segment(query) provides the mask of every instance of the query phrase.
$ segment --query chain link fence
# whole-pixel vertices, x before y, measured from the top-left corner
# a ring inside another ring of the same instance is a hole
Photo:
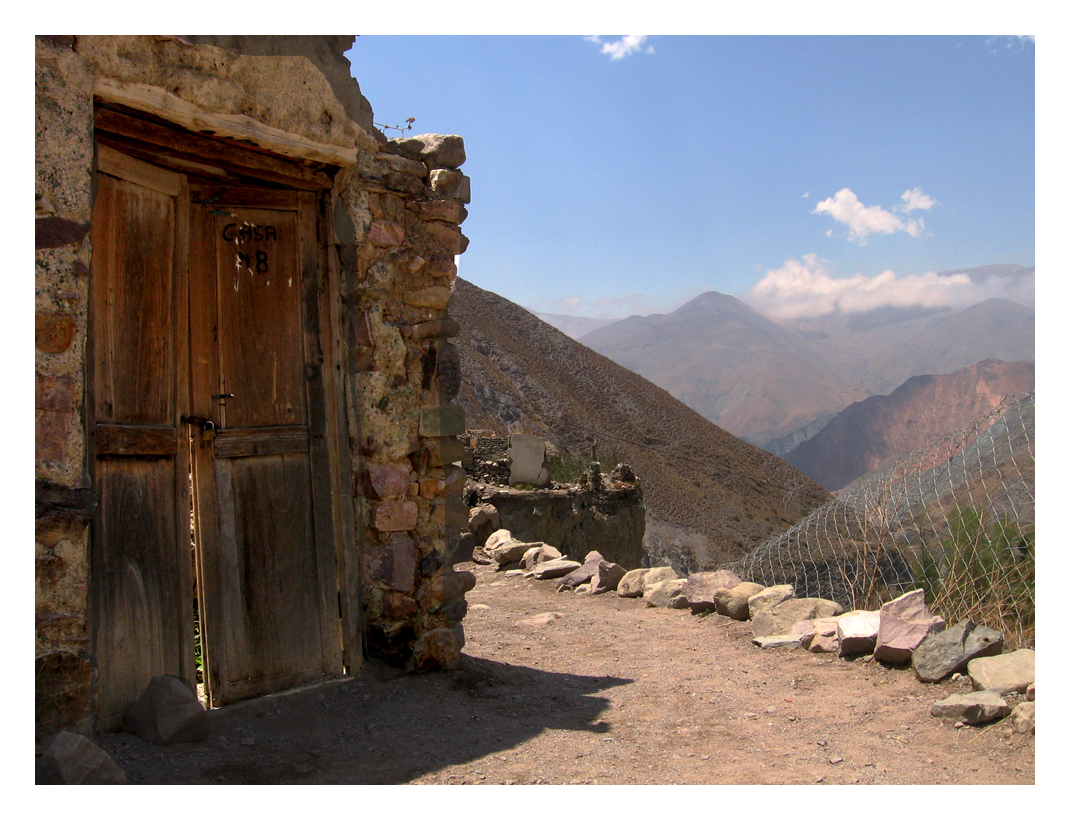
[[[793,584],[796,596],[830,598],[850,609],[872,609],[909,590],[924,588],[930,608],[952,624],[964,618],[1003,631],[1008,647],[1033,647],[1034,639],[1035,394],[1007,396],[990,413],[844,488],[837,497],[812,512],[786,532],[763,543],[730,567],[741,577],[764,585]]]

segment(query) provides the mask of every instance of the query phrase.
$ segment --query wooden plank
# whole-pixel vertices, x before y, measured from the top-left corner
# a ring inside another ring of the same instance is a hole
[[[140,427],[105,424],[97,424],[95,431],[97,456],[176,456],[178,449],[176,431],[175,427]]]
[[[97,149],[97,170],[113,176],[174,197],[185,191],[184,180],[182,176],[136,159],[113,148],[98,142]]]
[[[234,207],[251,207],[259,209],[297,211],[297,192],[286,190],[275,190],[226,186],[215,186],[207,183],[199,189],[201,198],[197,201],[213,210]]]
[[[338,676],[343,672],[342,649],[339,643],[339,610],[336,556],[336,534],[333,507],[338,484],[333,479],[333,464],[327,425],[329,400],[324,382],[324,361],[326,356],[321,309],[325,270],[322,265],[317,234],[316,198],[310,194],[301,194],[299,200],[298,225],[300,233],[300,252],[303,323],[304,338],[303,342],[310,436],[309,468],[311,476],[312,507],[321,619],[322,654],[325,673]]]
[[[190,406],[189,295],[189,251],[190,235],[189,212],[189,190],[187,180],[183,175],[176,200],[174,273],[175,291],[173,325],[177,342],[175,361],[176,374],[173,424],[178,434],[177,439],[179,446],[176,454],[174,479],[175,523],[179,554],[179,596],[183,605],[179,615],[181,622],[181,661],[184,677],[193,684],[196,680],[194,616],[195,572],[191,533],[193,512],[192,503],[190,444],[190,430],[180,417]]]
[[[357,157],[356,147],[344,147],[322,143],[259,122],[245,115],[208,112],[172,94],[164,89],[139,83],[125,83],[98,75],[95,83],[94,97],[103,101],[150,113],[191,131],[248,141],[254,145],[285,156],[348,167],[356,163]]]
[[[192,635],[186,636],[181,612],[190,605],[183,598],[178,581],[182,573],[181,556],[189,555],[177,548],[175,530],[174,461],[166,459],[147,460],[102,460],[95,465],[95,488],[101,498],[93,529],[94,652],[99,672],[97,726],[103,730],[117,730],[121,725],[123,712],[155,675],[183,675],[186,669],[182,658],[184,644],[192,645]]]
[[[230,143],[198,135],[104,108],[97,108],[94,127],[99,138],[113,139],[118,145],[128,149],[135,147],[163,165],[177,164],[186,169],[192,165],[208,173],[225,174],[236,179],[247,177],[309,190],[331,189],[333,181],[329,174],[299,162],[243,147],[237,147]]]
[[[220,546],[223,538],[216,489],[216,473],[212,447],[203,447],[200,435],[194,434],[191,454],[194,486],[195,563],[205,688],[210,706],[220,706],[222,689],[220,671],[226,667],[227,642],[222,631],[225,624]],[[218,325],[218,314],[215,297],[214,240],[212,225],[204,208],[189,207],[190,224],[189,319],[190,348],[190,413],[220,423],[217,404],[211,397],[218,392],[218,359],[215,353],[215,336]],[[195,200],[200,198],[200,189],[192,185],[190,195]]]
[[[304,424],[306,420],[305,367],[301,350],[301,270],[298,265],[299,244],[296,213],[228,206],[229,215],[210,215],[215,231],[220,327],[227,330],[219,335],[220,363],[220,394],[233,394],[222,408],[223,428],[236,428]]]
[[[309,452],[309,432],[306,426],[280,426],[259,428],[230,428],[219,431],[214,442],[215,454],[216,458],[235,458],[251,456]]]
[[[175,385],[176,339],[173,332],[175,229],[175,198],[126,180],[100,174],[94,214],[94,245],[103,245],[101,256],[94,258],[91,301],[96,318],[93,352],[95,380],[93,419],[102,422],[137,425],[169,425],[175,418]]]
[[[343,663],[348,675],[354,675],[363,665],[363,616],[361,602],[360,560],[353,511],[353,491],[349,434],[346,423],[345,380],[341,367],[347,362],[342,329],[337,311],[338,300],[343,293],[343,280],[332,222],[333,206],[329,196],[324,194],[324,206],[319,217],[326,247],[321,250],[321,265],[327,279],[321,293],[321,337],[324,341],[325,360],[323,367],[326,400],[328,404],[326,440],[329,455],[333,459],[331,492],[335,545],[335,560],[341,624]]]

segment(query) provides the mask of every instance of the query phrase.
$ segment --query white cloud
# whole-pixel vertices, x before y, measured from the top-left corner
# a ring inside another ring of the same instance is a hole
[[[863,245],[870,234],[891,234],[902,231],[916,238],[920,236],[924,228],[922,220],[905,220],[880,206],[865,206],[849,188],[843,188],[833,196],[818,203],[812,213],[830,215],[838,222],[850,227],[849,239]],[[906,192],[902,197],[905,204],[897,208],[905,213],[916,208],[927,209],[938,203],[917,188]]]
[[[934,272],[917,275],[897,276],[891,269],[870,277],[860,274],[845,278],[832,277],[826,265],[816,254],[807,254],[800,260],[787,259],[781,268],[767,271],[766,276],[752,288],[747,297],[748,302],[768,315],[782,320],[821,316],[837,310],[848,313],[870,310],[881,307],[944,307],[963,308],[988,298],[999,297],[1027,304],[1033,303],[1034,284],[1033,277],[1018,279],[993,277],[976,283],[966,274],[940,275]]]
[[[648,53],[654,53],[653,47],[649,45],[644,50],[643,46],[649,35],[626,35],[613,42],[603,42],[600,35],[590,35],[583,39],[602,45],[601,53],[610,55],[611,60],[618,60],[642,50]]]
[[[913,210],[927,210],[940,203],[923,193],[921,189],[917,187],[907,191],[901,196],[904,204],[896,208],[903,213],[909,213]]]

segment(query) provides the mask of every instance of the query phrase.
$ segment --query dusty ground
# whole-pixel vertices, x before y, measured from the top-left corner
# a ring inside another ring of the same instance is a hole
[[[404,675],[372,662],[353,680],[316,691],[257,701],[213,712],[208,742],[158,747],[126,733],[105,737],[102,743],[133,783],[578,784],[1033,784],[1035,769],[1035,738],[1012,733],[1007,721],[980,730],[929,717],[933,701],[969,688],[962,681],[923,686],[909,671],[792,650],[761,650],[751,644],[749,626],[720,616],[647,608],[641,600],[554,592],[553,583],[505,577],[487,567],[468,565],[479,576],[465,623],[469,641],[459,670],[428,675]],[[524,624],[524,620],[552,611],[562,614],[547,625]]]

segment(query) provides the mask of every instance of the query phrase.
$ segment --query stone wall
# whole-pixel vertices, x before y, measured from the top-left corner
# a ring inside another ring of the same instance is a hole
[[[489,504],[497,511],[501,528],[508,529],[514,538],[526,542],[541,541],[558,548],[564,556],[580,561],[592,550],[598,551],[608,561],[629,569],[641,567],[644,559],[643,540],[645,529],[645,510],[641,486],[634,481],[628,482],[615,481],[600,472],[598,480],[575,485],[556,485],[552,488],[528,490],[471,482],[466,490],[466,499],[473,507]]]
[[[86,454],[84,401],[94,162],[94,92],[106,88],[136,89],[166,105],[142,109],[167,121],[178,111],[209,114],[235,131],[215,134],[245,139],[250,123],[279,137],[276,143],[259,147],[285,154],[284,143],[328,157],[338,166],[332,195],[334,236],[325,239],[336,256],[342,291],[334,295],[345,338],[335,340],[344,368],[350,468],[360,568],[339,569],[343,585],[360,585],[363,614],[348,614],[365,631],[368,652],[419,670],[455,664],[464,638],[460,628],[465,580],[454,576],[447,546],[455,544],[464,476],[448,464],[461,458],[462,412],[451,403],[459,387],[459,358],[449,339],[458,329],[446,313],[457,269],[452,258],[468,245],[459,228],[469,197],[469,180],[457,169],[466,159],[461,137],[432,135],[391,141],[369,129],[371,110],[354,84],[350,89],[330,53],[348,46],[349,38],[280,38],[273,42],[224,42],[248,54],[169,36],[36,37],[36,295],[35,299],[36,543],[36,686],[39,733],[65,728],[83,732],[90,727],[91,684],[89,527],[96,505]]]

